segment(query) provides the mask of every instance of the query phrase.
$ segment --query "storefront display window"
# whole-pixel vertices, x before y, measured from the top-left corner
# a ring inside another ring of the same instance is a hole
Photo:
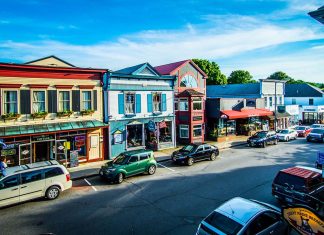
[[[202,136],[202,125],[194,125],[193,128],[193,135],[194,137],[198,137]]]
[[[180,138],[189,138],[189,126],[187,125],[181,125],[179,126],[180,130]]]
[[[202,98],[193,98],[193,110],[202,110]]]
[[[230,120],[226,122],[227,132],[228,135],[236,134],[236,121],[234,120]]]
[[[179,110],[182,111],[188,111],[188,100],[186,99],[180,99],[179,106]]]
[[[45,91],[33,91],[33,99],[32,97],[33,103],[32,102],[33,111],[34,113],[43,112],[45,112]]]
[[[159,142],[161,143],[168,142],[172,142],[172,122],[170,121],[163,121],[158,123],[159,127]]]
[[[135,125],[127,125],[127,147],[129,148],[141,146],[143,145],[143,124],[137,124]]]
[[[4,91],[4,112],[5,114],[12,113],[17,113],[18,108],[17,107],[17,91]]]
[[[303,123],[306,124],[312,124],[317,123],[317,122],[319,118],[319,117],[318,113],[312,112],[304,112],[303,115]]]
[[[133,93],[127,93],[125,96],[125,113],[128,114],[134,114],[135,112],[135,94]]]

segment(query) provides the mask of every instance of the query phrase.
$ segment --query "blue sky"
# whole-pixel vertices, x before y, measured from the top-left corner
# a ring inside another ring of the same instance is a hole
[[[320,7],[324,3],[317,0],[189,0],[186,1],[168,0],[145,1],[141,0],[99,0],[95,1],[83,0],[58,0],[54,1],[40,0],[0,0],[0,62],[24,62],[50,55],[55,55],[77,66],[116,69],[144,62],[150,62],[153,66],[190,58],[203,58],[217,62],[223,72],[228,76],[232,70],[247,69],[256,79],[265,78],[272,73],[280,70],[297,79],[324,83],[324,26],[307,15],[307,13]]]

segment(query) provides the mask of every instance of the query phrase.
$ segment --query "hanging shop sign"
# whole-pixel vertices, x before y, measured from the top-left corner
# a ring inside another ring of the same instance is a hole
[[[309,209],[303,206],[298,206],[294,207],[289,207],[283,208],[283,211],[282,211],[284,219],[295,229],[299,232],[304,235],[320,235],[324,234],[324,221],[315,213],[309,208]]]
[[[39,136],[33,136],[31,137],[32,141],[40,141],[53,140],[55,139],[53,135],[43,135]]]
[[[151,120],[150,120],[147,125],[148,130],[152,132],[156,131],[155,130],[155,123]]]
[[[75,146],[79,148],[80,147],[84,146],[85,144],[86,136],[75,136],[74,138],[75,142]]]
[[[167,126],[166,122],[165,121],[161,121],[159,124],[159,128],[166,128]]]
[[[114,132],[113,135],[114,144],[121,144],[123,141],[123,132],[119,130],[118,130]]]
[[[286,111],[286,106],[282,105],[278,105],[277,108],[278,113],[285,113]]]

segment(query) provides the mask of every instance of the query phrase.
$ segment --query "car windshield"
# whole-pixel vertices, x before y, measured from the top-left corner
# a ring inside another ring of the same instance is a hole
[[[190,152],[194,151],[197,147],[196,145],[187,145],[185,146],[180,150]]]
[[[307,128],[305,127],[300,126],[296,127],[296,130],[305,130]]]
[[[289,132],[289,130],[280,130],[279,133],[282,134],[288,134]]]
[[[320,128],[320,125],[316,124],[314,124],[310,126],[312,127],[310,128]]]
[[[258,132],[253,135],[256,137],[261,138],[265,138],[267,133],[265,132]]]
[[[314,129],[310,132],[313,133],[323,134],[324,132],[324,128],[323,130],[321,129]]]
[[[204,221],[222,232],[229,235],[233,235],[238,233],[242,228],[243,226],[235,221],[222,214],[215,211],[211,213]]]
[[[120,154],[120,155],[116,157],[113,161],[113,164],[116,164],[121,165],[125,163],[127,158],[128,157],[123,154]]]

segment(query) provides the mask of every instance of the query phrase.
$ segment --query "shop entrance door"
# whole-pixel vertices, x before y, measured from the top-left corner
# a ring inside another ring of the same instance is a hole
[[[23,144],[19,145],[19,165],[29,164],[32,163],[31,152],[32,152],[31,149],[31,145],[30,143],[28,144]]]
[[[100,158],[100,149],[99,138],[99,134],[91,134],[90,136],[89,134],[90,141],[89,156],[89,160],[96,159]]]
[[[57,161],[66,166],[67,166],[67,151],[64,144],[67,140],[63,139],[65,140],[59,140],[55,141],[55,152],[56,156],[55,157]]]

